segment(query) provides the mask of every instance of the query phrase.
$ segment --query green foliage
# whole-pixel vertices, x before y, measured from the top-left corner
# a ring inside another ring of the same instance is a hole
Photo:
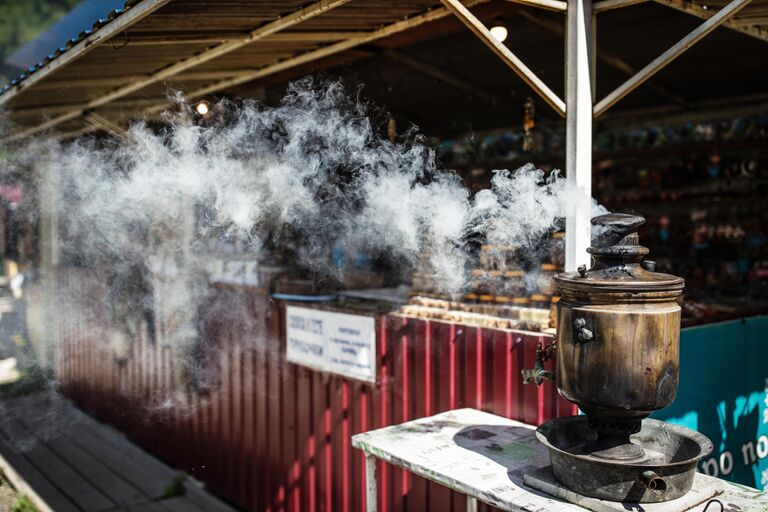
[[[26,496],[19,496],[12,505],[11,512],[39,512],[38,510]]]
[[[76,6],[82,0],[3,0],[0,4],[0,64],[16,49],[32,40],[40,33]],[[3,77],[0,75],[0,83],[4,83]]]
[[[0,386],[0,400],[21,396],[48,389],[48,387],[51,377],[46,371],[37,366],[29,366],[28,368],[20,368],[21,378],[14,382]]]
[[[186,493],[185,482],[187,478],[187,474],[180,472],[175,475],[169,485],[165,488],[164,493],[164,498],[166,498],[184,495]]]

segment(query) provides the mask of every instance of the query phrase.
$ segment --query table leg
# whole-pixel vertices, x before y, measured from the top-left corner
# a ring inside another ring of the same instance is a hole
[[[377,512],[377,490],[376,471],[377,459],[373,456],[366,453],[365,455],[366,469],[366,512]]]
[[[477,512],[478,508],[478,504],[477,499],[471,496],[467,496],[467,504],[466,511],[469,512]]]

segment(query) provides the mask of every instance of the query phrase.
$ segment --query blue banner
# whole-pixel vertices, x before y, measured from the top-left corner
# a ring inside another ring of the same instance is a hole
[[[711,439],[714,445],[714,452],[698,465],[703,473],[764,490],[768,489],[768,318],[764,316],[685,329],[681,333],[680,384],[676,399],[671,406],[652,416],[700,431]]]

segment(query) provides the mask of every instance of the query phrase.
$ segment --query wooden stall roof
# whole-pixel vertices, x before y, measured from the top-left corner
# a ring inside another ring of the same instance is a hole
[[[13,127],[6,141],[47,130],[65,136],[96,130],[118,133],[133,119],[154,117],[169,105],[168,90],[180,90],[191,100],[230,89],[289,70],[306,68],[320,61],[345,56],[374,42],[406,33],[420,35],[420,26],[448,17],[450,13],[438,0],[274,0],[270,1],[150,0],[131,0],[87,31],[82,32],[55,53],[6,86],[0,95],[0,109],[7,109],[7,117]],[[768,0],[753,0],[724,26],[768,42]],[[695,4],[682,0],[654,0],[701,18],[709,18],[728,1],[708,0]],[[604,11],[628,0],[603,0],[596,3]],[[489,0],[463,0],[466,6],[485,4]],[[452,30],[461,30],[460,24],[455,21]]]

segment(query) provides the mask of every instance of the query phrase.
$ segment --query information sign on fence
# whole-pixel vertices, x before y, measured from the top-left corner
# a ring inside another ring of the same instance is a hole
[[[286,306],[287,360],[293,363],[319,370],[369,382],[375,382],[376,376],[375,351],[375,318],[290,306]]]

